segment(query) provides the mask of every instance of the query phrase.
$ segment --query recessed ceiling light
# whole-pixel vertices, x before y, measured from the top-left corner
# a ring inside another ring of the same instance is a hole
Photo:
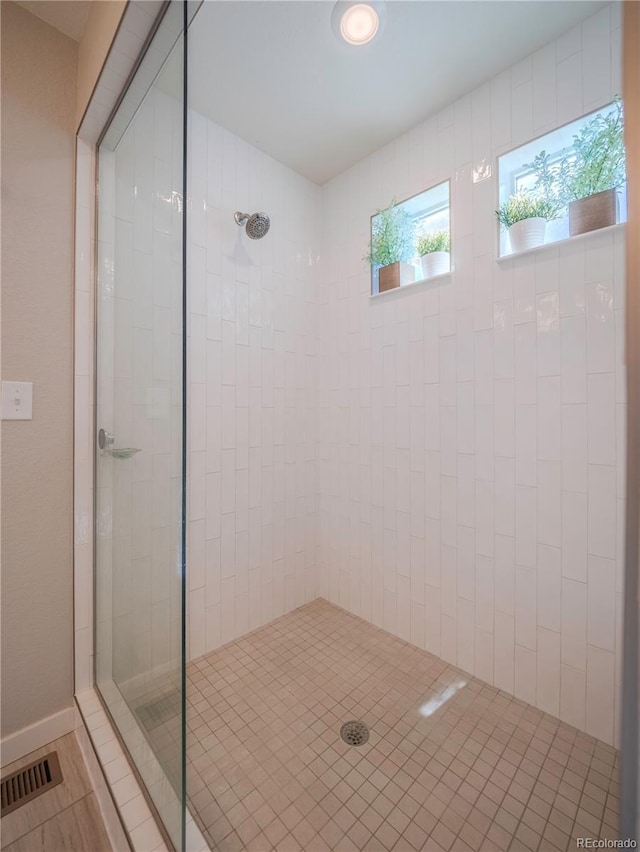
[[[340,22],[340,32],[345,41],[353,45],[363,45],[371,41],[377,34],[379,27],[379,20],[378,13],[371,5],[364,3],[357,3],[347,7],[342,16]]]

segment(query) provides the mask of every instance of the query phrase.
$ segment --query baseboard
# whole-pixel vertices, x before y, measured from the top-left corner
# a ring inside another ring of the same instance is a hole
[[[51,715],[4,738],[0,742],[0,766],[5,766],[46,745],[54,740],[71,732],[75,729],[75,708],[72,706]]]

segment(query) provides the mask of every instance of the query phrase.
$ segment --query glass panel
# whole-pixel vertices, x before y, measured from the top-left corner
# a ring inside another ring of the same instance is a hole
[[[182,707],[184,669],[183,446],[183,278],[183,71],[182,2],[170,4],[149,50],[99,148],[97,361],[96,534],[96,683],[176,849],[184,848],[184,727]]]

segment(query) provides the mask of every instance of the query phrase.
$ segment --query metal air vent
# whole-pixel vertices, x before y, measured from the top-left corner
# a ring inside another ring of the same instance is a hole
[[[2,817],[62,782],[63,779],[58,758],[57,752],[53,752],[41,759],[13,773],[9,776],[1,780],[1,813]]]

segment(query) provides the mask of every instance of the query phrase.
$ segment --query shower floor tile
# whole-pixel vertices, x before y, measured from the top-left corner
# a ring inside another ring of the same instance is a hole
[[[213,850],[261,852],[323,852],[443,850],[575,850],[577,837],[617,838],[618,788],[616,750],[325,601],[319,599],[191,663],[187,671],[188,791],[191,811]],[[348,720],[364,720],[371,732],[365,745],[351,746],[340,740],[340,727]]]

